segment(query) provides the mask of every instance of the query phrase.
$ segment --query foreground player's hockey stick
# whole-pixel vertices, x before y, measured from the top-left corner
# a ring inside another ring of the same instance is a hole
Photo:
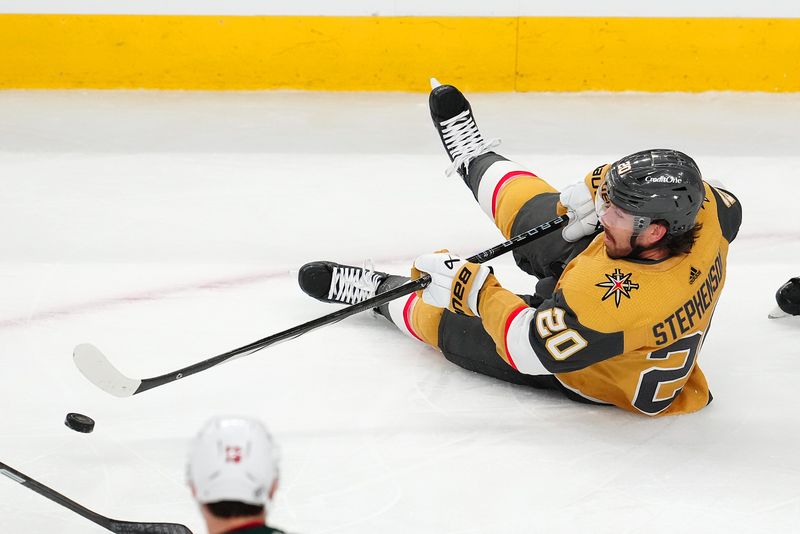
[[[114,533],[119,534],[193,534],[185,525],[171,523],[151,523],[120,521],[103,516],[86,508],[48,487],[32,479],[26,475],[5,464],[0,461],[0,473],[26,487]]]
[[[161,386],[281,342],[293,339],[319,327],[337,322],[345,318],[365,310],[371,309],[424,288],[430,283],[430,275],[425,275],[420,278],[409,282],[372,298],[243,346],[164,375],[142,379],[129,378],[116,369],[100,350],[90,344],[82,344],[75,347],[73,355],[76,366],[88,380],[101,389],[117,397],[128,397]],[[568,221],[567,216],[560,216],[522,233],[499,245],[468,258],[470,262],[481,263],[490,260],[548,234],[565,225]]]

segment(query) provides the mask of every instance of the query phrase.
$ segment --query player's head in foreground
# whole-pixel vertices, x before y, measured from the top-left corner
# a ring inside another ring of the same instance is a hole
[[[210,534],[218,534],[265,525],[269,506],[278,484],[278,469],[279,451],[266,427],[256,420],[238,417],[215,417],[208,421],[199,432],[192,443],[189,454],[187,470],[188,483],[196,500],[199,504]]]
[[[634,257],[645,259],[660,259],[690,251],[699,230],[695,221],[704,199],[704,187],[700,171],[693,159],[679,151],[664,149],[653,149],[635,153],[612,164],[596,197],[596,209],[598,217],[605,230],[604,242],[608,255],[613,258]]]

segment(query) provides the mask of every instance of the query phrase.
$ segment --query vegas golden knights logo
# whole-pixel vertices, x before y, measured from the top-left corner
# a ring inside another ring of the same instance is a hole
[[[631,299],[630,291],[639,289],[639,284],[631,281],[632,273],[623,274],[619,268],[616,268],[612,274],[605,274],[607,281],[596,284],[596,287],[606,288],[606,292],[600,300],[604,301],[613,296],[617,308],[619,308],[622,296]]]

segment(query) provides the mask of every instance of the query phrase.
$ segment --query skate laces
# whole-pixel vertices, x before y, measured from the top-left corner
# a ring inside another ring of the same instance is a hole
[[[460,167],[464,165],[466,174],[469,161],[501,144],[501,139],[493,139],[488,142],[484,141],[471,114],[469,108],[455,116],[440,123],[442,137],[452,161],[451,165],[445,171],[446,175],[450,176]]]
[[[383,276],[374,271],[374,265],[368,259],[361,268],[341,265],[333,267],[328,299],[350,304],[356,304],[375,296],[378,286],[383,280]]]

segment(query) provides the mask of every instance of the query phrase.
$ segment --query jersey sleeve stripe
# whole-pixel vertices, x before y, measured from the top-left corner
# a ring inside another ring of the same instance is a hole
[[[402,299],[398,299],[391,301],[388,305],[389,315],[392,321],[400,331],[409,336],[424,342],[424,340],[413,330],[411,317],[418,297],[416,293],[412,293],[408,298]]]
[[[525,171],[516,171],[505,174],[494,189],[492,196],[491,205],[491,213],[493,220],[495,217],[497,202],[497,197],[500,191],[505,184],[510,180],[516,177],[522,176],[535,177],[532,173]]]
[[[406,302],[403,311],[403,318],[406,328],[411,335],[419,340],[425,342],[414,330],[412,326],[411,317],[414,305],[418,297],[416,293],[412,293]]]
[[[524,374],[535,375],[551,374],[542,364],[532,347],[529,340],[529,334],[536,311],[532,308],[524,306],[514,310],[507,320],[505,332],[505,348],[509,363],[517,370]]]
[[[493,163],[489,166],[481,177],[476,197],[481,208],[488,216],[495,220],[496,201],[498,196],[504,185],[514,178],[522,176],[535,177],[533,173],[520,169],[520,165],[514,162],[506,160],[501,160]]]

